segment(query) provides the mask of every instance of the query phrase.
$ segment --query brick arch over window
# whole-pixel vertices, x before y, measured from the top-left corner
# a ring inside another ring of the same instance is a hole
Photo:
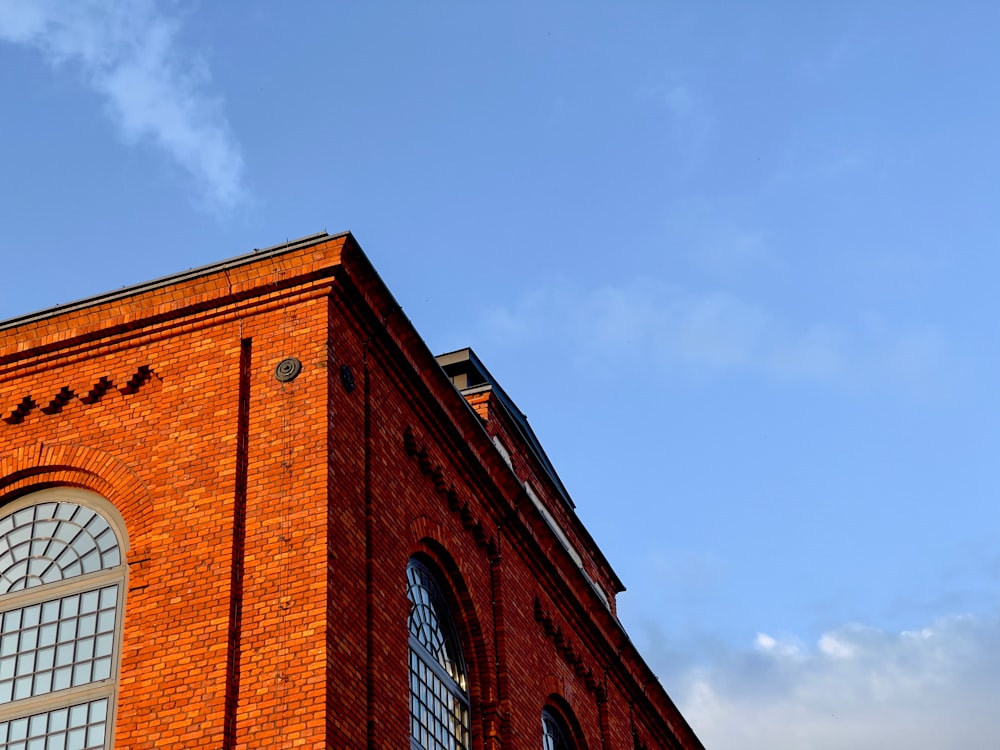
[[[544,750],[586,750],[587,746],[581,728],[569,704],[561,695],[550,693],[542,710],[541,717],[542,734],[539,746]]]
[[[468,576],[440,540],[444,538],[441,534],[416,536],[408,557],[425,561],[438,574],[451,600],[452,613],[465,649],[465,656],[472,680],[470,690],[474,705],[480,700],[480,695],[486,695],[494,688],[491,679],[493,672],[482,626],[481,614],[477,608],[468,583]],[[488,567],[488,560],[484,559],[482,563]],[[440,527],[435,526],[435,531],[441,531]]]
[[[127,574],[124,553],[128,543],[123,518],[109,502],[94,493],[62,486],[28,494],[0,506],[0,747],[12,750],[77,748],[81,750],[101,750],[112,747],[121,647],[122,616]]]
[[[121,514],[134,540],[156,517],[156,509],[151,501],[148,489],[132,468],[108,452],[92,447],[74,444],[53,444],[44,446],[36,452],[20,451],[0,455],[0,502],[46,487],[63,486],[77,487],[95,492],[113,504]]]

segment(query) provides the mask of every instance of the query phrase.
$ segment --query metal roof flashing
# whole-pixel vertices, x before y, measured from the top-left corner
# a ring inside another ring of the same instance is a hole
[[[268,257],[272,257],[330,240],[350,236],[349,230],[331,235],[325,232],[309,235],[228,259],[119,289],[48,308],[0,322],[0,331],[43,320],[59,315],[161,288],[171,284],[196,278],[220,271],[241,266]]]
[[[484,393],[494,394],[523,440],[553,484],[559,497],[569,510],[571,516],[576,516],[576,506],[530,425],[527,419],[489,372],[472,349],[466,348],[438,355],[436,359],[463,399],[467,408],[474,410],[464,397]],[[591,538],[589,531],[581,523],[579,527],[584,544],[609,571],[613,584],[620,592],[625,590],[625,586]],[[583,572],[599,592],[599,589],[581,565]],[[604,599],[607,606],[607,598],[605,594]]]
[[[471,348],[466,348],[439,355],[436,359],[462,395],[492,390],[506,409],[525,441],[555,485],[561,497],[572,510],[576,507],[534,432],[528,423],[526,415],[517,407]]]

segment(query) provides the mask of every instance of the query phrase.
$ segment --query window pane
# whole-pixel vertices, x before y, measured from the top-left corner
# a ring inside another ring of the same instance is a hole
[[[50,712],[49,719],[50,727],[52,731],[60,731],[66,729],[68,725],[68,708],[63,708]]]
[[[52,671],[47,671],[45,672],[39,672],[35,674],[35,682],[33,690],[33,694],[37,695],[46,693],[51,691],[52,675]]]
[[[79,613],[79,596],[76,595],[64,597],[61,601],[61,608],[63,618],[75,616]]]
[[[87,720],[88,712],[88,707],[85,703],[80,705],[72,706],[69,711],[69,724],[70,728],[84,726]]]
[[[98,610],[99,592],[97,591],[88,591],[80,595],[80,603],[81,611],[86,612]]]
[[[57,639],[57,633],[58,627],[54,622],[48,621],[48,624],[42,626],[39,631],[38,643],[39,647],[51,646],[55,644]],[[56,606],[56,612],[59,610]]]
[[[79,636],[82,637],[91,636],[95,634],[97,625],[97,616],[93,614],[89,614],[80,617],[77,624],[77,631]]]
[[[11,740],[19,740],[27,738],[28,718],[20,718],[10,722],[9,735]]]
[[[16,672],[17,676],[29,674],[35,670],[35,655],[33,651],[29,651],[18,655]]]
[[[42,622],[53,622],[58,619],[59,605],[59,600],[55,600],[53,601],[45,602],[42,606]]]
[[[66,667],[55,670],[53,676],[52,689],[55,690],[65,689],[71,686],[71,668]]]
[[[28,676],[16,678],[13,685],[13,700],[18,700],[30,697],[31,693],[31,688],[32,678],[29,674]]]
[[[95,653],[98,656],[107,656],[112,654],[114,638],[111,632],[103,635],[98,636],[96,640]]]
[[[24,608],[22,611],[22,628],[28,628],[36,626],[40,620],[40,605],[34,605]]]
[[[35,649],[37,645],[38,635],[38,628],[32,628],[21,633],[19,648],[20,651],[27,651]]]
[[[35,736],[45,733],[47,722],[47,716],[44,714],[39,714],[29,718],[29,736]]]
[[[30,525],[26,526],[23,525],[16,528],[6,534],[5,538],[7,542],[12,548],[29,540],[31,536],[31,532]]]
[[[36,668],[41,669],[50,669],[54,666],[55,656],[55,648],[50,646],[39,650],[36,660]]]
[[[115,612],[111,610],[100,612],[98,616],[98,633],[109,632],[114,630]]]
[[[111,658],[103,658],[95,661],[94,666],[93,680],[98,681],[105,680],[109,678],[111,671]]]

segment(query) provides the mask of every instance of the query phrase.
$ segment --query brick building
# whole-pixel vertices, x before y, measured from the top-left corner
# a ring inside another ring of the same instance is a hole
[[[403,748],[508,748],[701,748],[701,744],[627,638],[615,615],[615,597],[624,587],[574,514],[572,501],[523,416],[470,349],[433,358],[350,234],[323,234],[0,324],[0,747],[15,750],[76,748]]]

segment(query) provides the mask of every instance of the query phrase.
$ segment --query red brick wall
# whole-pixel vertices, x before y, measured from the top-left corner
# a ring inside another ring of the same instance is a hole
[[[474,748],[538,748],[542,707],[551,704],[570,717],[586,748],[632,748],[632,713],[667,737],[672,722],[686,747],[701,747],[661,691],[649,699],[636,690],[646,667],[624,650],[613,618],[550,547],[553,540],[517,480],[500,460],[479,420],[454,391],[349,236],[329,238],[34,320],[0,333],[0,503],[41,486],[70,485],[95,490],[117,506],[124,517],[130,540],[116,747],[324,748],[407,747],[408,721],[406,563],[418,554],[438,571],[452,599],[471,678]],[[294,381],[278,382],[273,368],[287,356],[300,359],[303,371]]]

